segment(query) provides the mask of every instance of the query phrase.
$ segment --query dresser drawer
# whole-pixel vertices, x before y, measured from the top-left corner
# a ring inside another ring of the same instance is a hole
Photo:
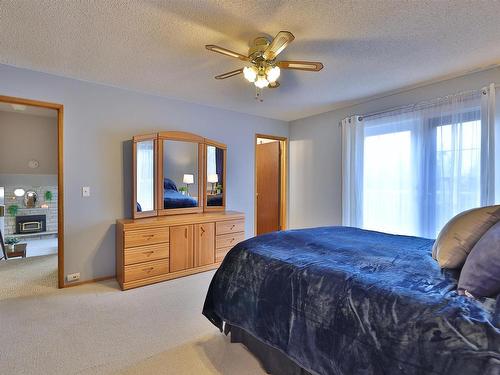
[[[232,248],[231,246],[229,247],[218,248],[216,251],[215,260],[217,263],[222,261],[226,255]]]
[[[232,233],[244,232],[245,228],[245,224],[244,220],[232,220],[230,221],[221,221],[216,223],[216,234],[219,235],[223,234]]]
[[[143,263],[125,266],[124,278],[124,282],[128,282],[142,279],[168,273],[169,271],[169,262],[167,258],[159,260]]]
[[[169,231],[168,227],[164,228],[146,229],[140,230],[136,230],[126,231],[124,235],[124,246],[125,248],[141,246],[167,242],[169,241]]]
[[[158,244],[146,246],[137,247],[125,249],[124,254],[124,264],[127,265],[139,263],[161,259],[169,257],[169,246],[166,242],[161,244]]]
[[[228,247],[232,247],[238,243],[244,240],[244,234],[245,233],[242,232],[238,233],[232,233],[220,235],[216,236],[216,249],[218,249]]]

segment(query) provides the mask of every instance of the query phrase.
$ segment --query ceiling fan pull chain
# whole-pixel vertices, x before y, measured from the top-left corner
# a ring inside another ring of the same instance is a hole
[[[262,99],[263,93],[262,89],[261,89],[257,87],[254,88],[256,89],[255,100],[256,100],[260,102],[263,102],[263,97]]]

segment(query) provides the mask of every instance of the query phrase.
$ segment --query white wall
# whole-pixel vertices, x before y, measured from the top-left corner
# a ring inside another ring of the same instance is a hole
[[[291,228],[341,224],[341,132],[338,124],[345,117],[352,114],[365,114],[414,103],[453,93],[484,87],[490,83],[500,83],[500,67],[488,70],[406,91],[372,100],[353,106],[290,122],[290,210],[289,223]],[[498,131],[500,123],[500,92],[497,88],[497,102],[496,163],[497,171],[496,175],[497,201],[500,201],[500,131]]]
[[[114,227],[115,220],[130,216],[130,184],[129,177],[130,169],[129,140],[135,134],[149,133],[161,130],[179,130],[192,132],[228,144],[227,194],[228,208],[245,212],[247,237],[254,234],[254,148],[255,132],[288,137],[289,123],[143,94],[7,66],[0,64],[0,94],[60,103],[64,105],[64,166],[65,242],[65,273],[80,272],[82,280],[114,275],[115,248]],[[91,198],[81,198],[81,186],[91,186]]]

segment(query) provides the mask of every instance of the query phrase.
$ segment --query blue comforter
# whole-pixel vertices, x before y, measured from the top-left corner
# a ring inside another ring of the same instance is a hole
[[[197,200],[192,197],[183,194],[175,190],[171,189],[166,189],[168,190],[164,190],[164,208],[167,209],[194,207],[198,206]]]
[[[202,313],[221,330],[224,322],[242,328],[263,342],[281,351],[303,368],[316,374],[489,374],[500,374],[500,299],[473,300],[456,293],[457,275],[452,272],[442,271],[431,256],[432,240],[405,236],[399,236],[345,227],[326,227],[272,233],[247,240],[234,247],[228,254],[212,280]]]

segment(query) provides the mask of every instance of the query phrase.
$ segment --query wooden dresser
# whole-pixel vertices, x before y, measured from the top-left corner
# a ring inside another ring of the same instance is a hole
[[[125,219],[117,220],[116,233],[116,275],[122,290],[133,288],[184,276],[217,268],[228,251],[239,242],[244,240],[245,217],[243,213],[231,211],[221,211],[134,219]]]

